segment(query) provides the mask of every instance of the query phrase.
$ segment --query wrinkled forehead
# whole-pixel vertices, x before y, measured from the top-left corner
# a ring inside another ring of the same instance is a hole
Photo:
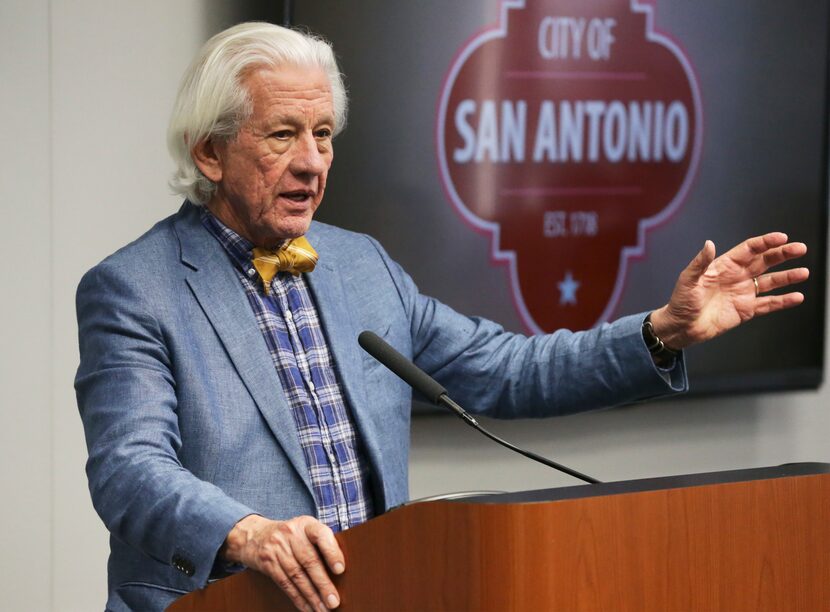
[[[257,64],[240,71],[239,82],[251,95],[254,88],[264,86],[281,88],[287,91],[300,91],[304,89],[315,89],[325,91],[328,96],[332,96],[332,87],[329,77],[324,68],[314,64],[281,63],[276,65],[266,64]]]
[[[247,90],[252,106],[251,110],[254,116],[288,113],[289,114],[300,113],[304,115],[311,114],[333,120],[334,113],[332,89],[328,76],[321,67],[287,64],[278,66],[258,66],[247,71],[242,77],[241,83]]]

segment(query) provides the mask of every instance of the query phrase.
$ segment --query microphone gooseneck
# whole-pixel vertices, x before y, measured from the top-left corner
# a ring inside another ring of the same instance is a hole
[[[481,426],[475,418],[449,397],[445,388],[377,335],[369,330],[359,333],[358,342],[362,348],[434,404],[439,404],[448,408],[466,423],[493,441],[528,458],[576,478],[592,484],[600,483],[601,481],[534,453],[520,448],[502,439]]]

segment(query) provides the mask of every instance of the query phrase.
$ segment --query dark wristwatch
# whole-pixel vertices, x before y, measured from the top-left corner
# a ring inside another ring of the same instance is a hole
[[[650,312],[642,324],[642,335],[647,348],[651,355],[656,365],[661,366],[671,365],[680,352],[667,348],[663,342],[655,333],[653,325],[651,322],[651,314]]]

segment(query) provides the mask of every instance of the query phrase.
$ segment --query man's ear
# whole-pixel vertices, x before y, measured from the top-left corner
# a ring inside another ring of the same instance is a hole
[[[221,158],[212,139],[204,139],[196,144],[191,150],[191,154],[194,162],[204,176],[212,182],[217,183],[221,181],[222,177],[222,163]]]

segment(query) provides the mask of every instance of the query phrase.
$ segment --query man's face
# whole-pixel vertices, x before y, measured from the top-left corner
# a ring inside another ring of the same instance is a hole
[[[258,246],[272,248],[285,240],[303,235],[323,197],[327,174],[333,158],[332,136],[335,125],[332,96],[327,75],[319,68],[285,66],[276,69],[264,68],[253,71],[243,79],[253,103],[253,114],[241,127],[236,137],[229,142],[213,141],[213,176],[205,174],[217,184],[217,190],[207,207],[224,223]]]

